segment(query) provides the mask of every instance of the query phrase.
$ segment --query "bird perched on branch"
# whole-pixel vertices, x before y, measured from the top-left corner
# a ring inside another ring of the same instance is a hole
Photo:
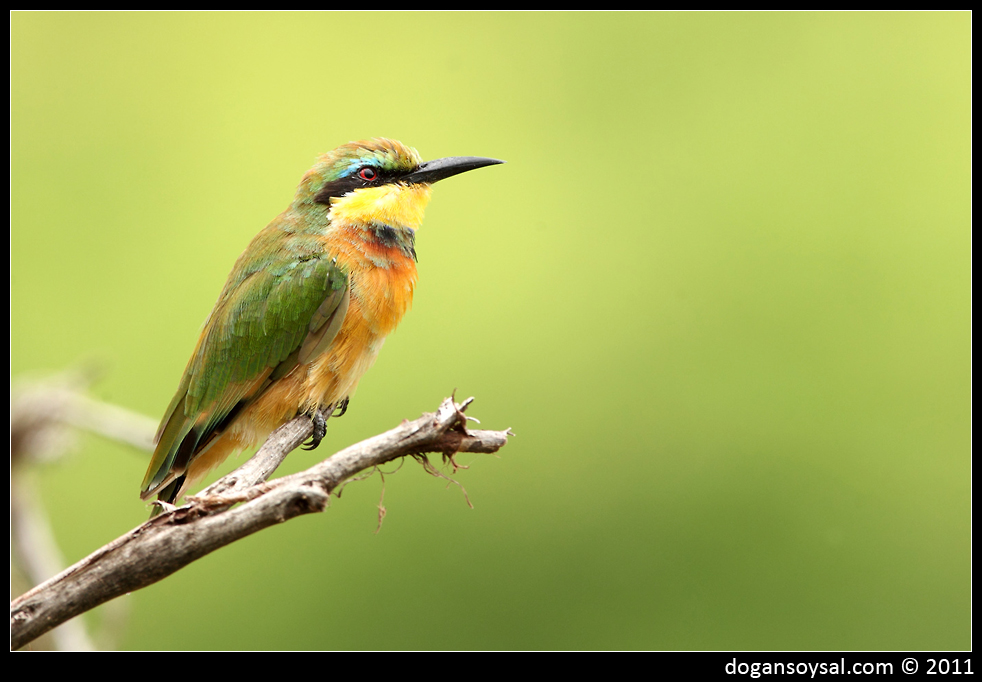
[[[231,454],[262,442],[273,430],[301,413],[310,415],[315,426],[308,450],[317,446],[327,430],[321,407],[343,412],[361,376],[371,367],[387,335],[393,331],[411,304],[417,274],[414,240],[435,181],[503,161],[478,157],[451,157],[423,162],[416,150],[390,139],[379,138],[346,144],[320,157],[304,177],[290,206],[254,238],[237,261],[204,327],[179,385],[157,431],[155,451],[142,485],[141,496],[172,504],[192,485]]]

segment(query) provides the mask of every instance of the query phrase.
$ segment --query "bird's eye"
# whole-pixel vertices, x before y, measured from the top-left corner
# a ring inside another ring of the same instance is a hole
[[[370,167],[366,167],[358,171],[358,176],[362,179],[366,181],[372,181],[377,178],[377,174],[376,170]]]

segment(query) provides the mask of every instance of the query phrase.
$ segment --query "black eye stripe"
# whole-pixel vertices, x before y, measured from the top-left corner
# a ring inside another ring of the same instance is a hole
[[[371,166],[363,166],[343,177],[325,183],[313,198],[316,203],[329,204],[331,198],[340,197],[356,189],[368,186],[375,186],[396,181],[401,177],[409,174],[414,169],[398,170],[387,170]],[[364,171],[374,172],[374,176],[369,178],[361,176]]]

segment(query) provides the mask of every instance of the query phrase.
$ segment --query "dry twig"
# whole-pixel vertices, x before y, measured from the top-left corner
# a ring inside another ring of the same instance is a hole
[[[464,411],[472,399],[458,404],[448,397],[435,412],[403,423],[391,430],[340,451],[303,472],[265,482],[285,456],[312,435],[311,420],[301,415],[277,430],[249,462],[189,500],[189,504],[166,511],[122,536],[11,602],[11,648],[18,649],[50,629],[115,597],[147,586],[162,579],[208,553],[262,529],[301,515],[325,510],[329,496],[342,482],[359,472],[397,458],[434,452],[450,456],[459,451],[492,453],[504,446],[511,431],[466,430]]]

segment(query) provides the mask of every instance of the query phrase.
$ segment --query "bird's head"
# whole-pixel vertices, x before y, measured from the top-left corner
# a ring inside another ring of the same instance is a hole
[[[332,223],[414,230],[419,227],[434,182],[470,170],[503,162],[495,159],[476,157],[450,157],[424,162],[416,150],[397,141],[384,138],[374,138],[343,145],[319,158],[315,165],[306,175],[298,191],[296,202],[320,204],[328,210],[328,216]]]

